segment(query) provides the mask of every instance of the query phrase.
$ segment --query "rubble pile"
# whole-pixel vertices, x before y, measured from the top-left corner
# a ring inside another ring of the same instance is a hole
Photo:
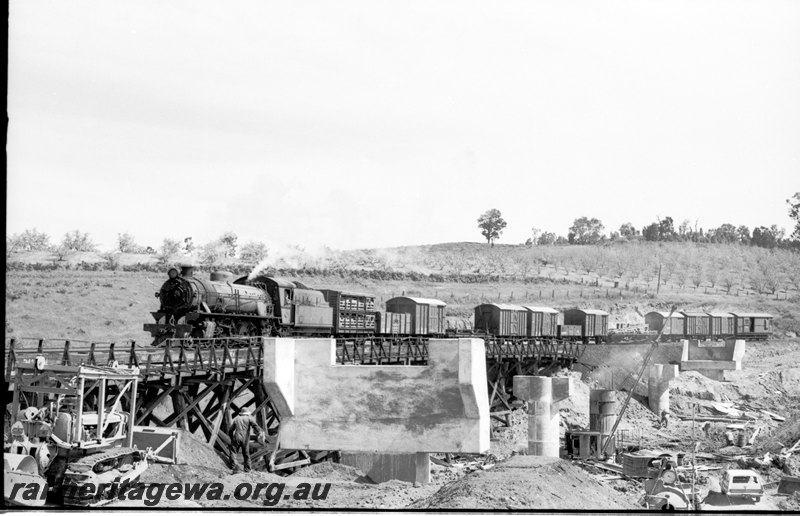
[[[329,481],[354,481],[368,483],[372,483],[370,479],[360,470],[354,467],[343,464],[331,462],[323,462],[303,467],[293,473],[291,476],[296,477],[319,479],[325,479]]]
[[[226,462],[206,441],[185,430],[179,430],[179,443],[177,457],[177,464],[185,464],[195,466],[201,466],[216,469],[226,469]]]
[[[596,479],[590,474],[567,460],[544,457],[524,456],[496,466],[488,471],[478,471],[444,487],[431,496],[416,502],[409,507],[413,509],[458,509],[521,510],[557,508],[578,510],[595,509],[637,509],[636,505],[624,495]]]

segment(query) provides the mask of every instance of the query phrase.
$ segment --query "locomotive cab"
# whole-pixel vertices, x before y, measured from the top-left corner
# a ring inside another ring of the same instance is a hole
[[[248,285],[257,285],[266,291],[275,308],[275,313],[278,318],[278,333],[287,333],[292,330],[312,334],[316,333],[330,335],[333,325],[332,309],[326,300],[322,292],[308,288],[300,282],[294,282],[279,278],[274,278],[263,276],[259,276],[251,280],[246,281]]]

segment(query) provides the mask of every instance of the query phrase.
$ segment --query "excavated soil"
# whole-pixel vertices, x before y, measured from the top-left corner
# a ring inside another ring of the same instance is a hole
[[[431,496],[415,502],[410,508],[423,509],[535,510],[556,508],[578,510],[596,509],[601,510],[631,510],[639,508],[624,496],[595,479],[592,475],[568,461],[555,458],[528,456],[517,456],[487,471],[478,471],[444,487]]]
[[[358,469],[332,462],[306,466],[286,478],[263,471],[232,474],[221,458],[201,438],[182,431],[177,465],[151,465],[141,478],[144,483],[221,482],[226,493],[232,493],[240,483],[286,483],[286,493],[291,493],[299,484],[325,482],[332,484],[326,500],[305,500],[283,499],[273,508],[328,509],[435,509],[512,510],[560,509],[573,510],[641,510],[638,502],[644,492],[638,480],[619,478],[600,468],[572,461],[519,455],[527,446],[527,415],[523,409],[510,413],[511,427],[494,429],[489,453],[449,457],[451,464],[431,462],[431,483],[420,487],[399,480],[373,485]],[[660,428],[658,417],[649,410],[646,399],[637,388],[619,427],[628,430],[626,444],[644,448],[691,454],[692,443],[696,441],[695,451],[703,456],[697,462],[713,469],[702,472],[701,494],[709,510],[797,510],[800,497],[777,497],[774,490],[783,475],[800,475],[800,452],[780,461],[774,457],[800,440],[800,397],[796,372],[800,359],[800,341],[748,344],[743,371],[726,372],[727,381],[712,380],[696,372],[684,372],[670,384],[672,418],[667,429]],[[590,388],[608,388],[608,370],[622,376],[634,366],[636,359],[623,359],[621,350],[605,357],[615,366],[606,367],[606,373],[591,375],[572,371],[572,396],[559,404],[562,433],[570,428],[588,426]],[[745,501],[730,502],[719,493],[719,479],[724,468],[756,468],[766,452],[770,452],[770,468],[761,474],[768,483],[767,496],[757,504]],[[748,437],[759,427],[760,431],[752,446],[729,446],[725,438],[726,422],[713,422],[706,436],[700,422],[692,423],[691,416],[694,410],[696,417],[746,417]],[[232,500],[162,501],[158,508],[206,507],[211,508],[264,508],[264,499]],[[617,392],[618,409],[628,393]],[[143,507],[141,500],[123,504],[129,507]],[[785,418],[781,423],[763,410]],[[448,459],[444,454],[432,455],[441,462]],[[638,360],[642,350],[631,350]]]

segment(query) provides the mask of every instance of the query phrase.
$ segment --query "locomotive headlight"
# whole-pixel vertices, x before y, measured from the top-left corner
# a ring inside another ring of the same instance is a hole
[[[168,272],[168,276],[170,279],[174,279],[177,278],[178,274],[178,270],[175,268],[170,268]]]

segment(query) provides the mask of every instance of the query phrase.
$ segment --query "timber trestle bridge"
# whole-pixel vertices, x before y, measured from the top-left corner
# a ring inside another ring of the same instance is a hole
[[[140,376],[137,396],[124,398],[129,402],[134,399],[135,425],[175,427],[192,432],[201,431],[207,441],[227,457],[231,447],[229,432],[232,415],[244,408],[249,408],[267,434],[265,445],[253,444],[252,459],[255,467],[263,458],[269,470],[290,472],[301,466],[323,460],[333,452],[326,451],[312,452],[281,449],[279,439],[280,421],[262,381],[264,354],[263,337],[229,337],[210,339],[170,339],[157,347],[127,341],[119,343],[56,339],[10,338],[5,341],[5,404],[9,407],[15,383],[38,385],[43,379],[29,373],[37,357],[42,356],[48,365],[76,366],[81,365],[138,367]],[[575,363],[585,348],[582,343],[556,340],[500,339],[477,335],[468,336],[485,339],[489,401],[494,425],[510,426],[509,415],[512,409],[511,392],[514,375],[546,375]],[[426,365],[428,356],[428,338],[364,338],[337,339],[336,360],[341,365]]]

